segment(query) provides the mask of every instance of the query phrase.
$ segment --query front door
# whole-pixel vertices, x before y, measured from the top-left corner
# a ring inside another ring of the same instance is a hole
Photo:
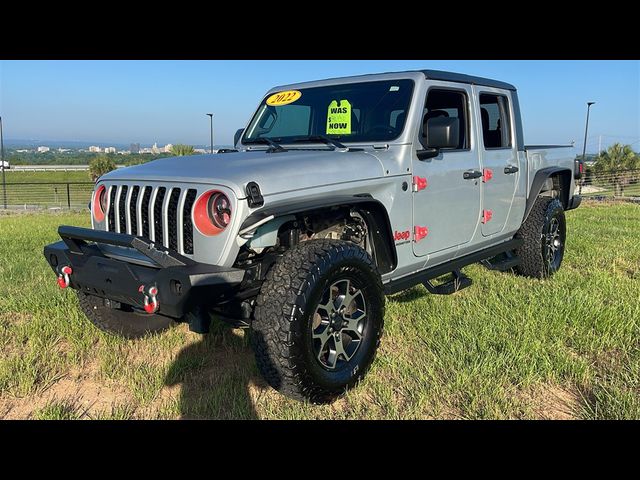
[[[442,116],[459,118],[459,141],[456,149],[442,149],[439,156],[422,161],[414,157],[413,164],[413,210],[414,230],[412,231],[414,254],[420,256],[435,254],[471,241],[478,224],[480,212],[480,179],[476,176],[480,170],[479,157],[474,132],[470,125],[470,100],[472,96],[471,87],[463,86],[459,84],[435,85],[428,90],[423,119],[424,124],[431,118]]]
[[[482,193],[481,231],[483,236],[488,236],[501,232],[505,227],[513,201],[520,173],[516,147],[513,134],[511,106],[506,92],[484,87],[476,87],[477,109],[477,124],[479,128],[480,149],[483,172]]]

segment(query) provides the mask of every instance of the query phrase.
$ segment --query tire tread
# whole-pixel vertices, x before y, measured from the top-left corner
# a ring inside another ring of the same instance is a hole
[[[547,197],[538,197],[536,200],[528,217],[517,233],[515,238],[521,238],[525,241],[522,246],[516,250],[516,255],[520,257],[521,263],[516,267],[516,271],[520,274],[529,277],[541,279],[549,276],[544,264],[544,260],[542,256],[542,236],[543,228],[551,212],[558,208],[562,208],[562,204],[557,198]]]
[[[384,317],[384,298],[382,282],[376,266],[368,253],[352,243],[338,240],[310,240],[287,251],[277,260],[268,273],[256,301],[251,338],[258,368],[265,379],[273,388],[290,397],[299,400],[308,400],[314,403],[327,403],[351,387],[365,375],[373,360],[361,368],[353,380],[344,389],[334,390],[321,387],[314,382],[304,363],[301,345],[303,341],[300,320],[304,314],[304,308],[313,289],[324,273],[328,272],[334,263],[344,260],[356,260],[376,278],[374,294],[382,298],[382,317]],[[382,329],[382,321],[375,340],[375,349],[379,345]]]

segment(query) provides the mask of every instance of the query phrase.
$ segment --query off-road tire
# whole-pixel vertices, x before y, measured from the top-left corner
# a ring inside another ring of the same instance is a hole
[[[370,255],[355,244],[336,240],[313,240],[302,243],[286,252],[275,263],[269,271],[257,298],[251,332],[251,340],[259,371],[271,387],[285,395],[298,400],[306,400],[318,404],[331,402],[352,387],[363,378],[373,362],[383,329],[385,299],[380,275]],[[314,341],[311,336],[314,315],[325,289],[346,278],[358,285],[367,304],[367,319],[362,341],[354,355],[338,370],[330,370],[322,366],[314,351]]]
[[[516,268],[516,272],[525,276],[541,279],[550,277],[559,269],[563,258],[566,241],[566,221],[563,206],[559,199],[548,197],[538,197],[532,208],[528,217],[515,236],[524,240],[524,244],[516,250],[516,255],[520,257],[521,262]],[[545,259],[547,247],[545,241],[554,217],[559,223],[559,229],[562,240],[562,245],[557,260],[549,264]]]
[[[78,296],[80,308],[89,320],[99,329],[110,334],[130,339],[134,339],[161,332],[169,328],[175,323],[172,318],[154,314],[148,314],[145,312],[139,312],[125,306],[120,309],[106,307],[102,298],[80,292],[76,292]]]

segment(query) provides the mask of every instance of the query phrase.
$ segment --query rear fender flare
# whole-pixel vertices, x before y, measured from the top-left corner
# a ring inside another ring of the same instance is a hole
[[[529,194],[527,199],[524,217],[522,224],[526,221],[536,200],[541,192],[547,179],[556,176],[560,179],[560,196],[559,198],[565,210],[567,210],[569,206],[570,185],[572,172],[570,169],[559,167],[548,167],[537,171],[533,180]]]

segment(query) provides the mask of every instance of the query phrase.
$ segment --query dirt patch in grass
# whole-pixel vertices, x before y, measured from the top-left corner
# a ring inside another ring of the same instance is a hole
[[[625,365],[629,360],[624,353],[618,349],[611,349],[599,353],[593,357],[594,364],[600,372],[618,371],[624,368]]]
[[[59,380],[46,390],[28,398],[6,398],[0,399],[0,419],[21,419],[32,418],[34,413],[55,402],[73,404],[80,418],[94,418],[104,412],[108,411],[121,404],[130,402],[131,395],[123,388],[96,381],[89,377],[87,372],[74,372]]]
[[[571,420],[578,419],[577,413],[580,408],[580,395],[574,388],[568,388],[557,385],[543,384],[534,387],[525,392],[521,392],[519,396],[532,410],[536,418],[548,420]]]
[[[28,322],[33,318],[32,314],[23,313],[15,312],[4,313],[0,314],[0,323],[6,323],[7,325],[16,326],[24,324]]]

